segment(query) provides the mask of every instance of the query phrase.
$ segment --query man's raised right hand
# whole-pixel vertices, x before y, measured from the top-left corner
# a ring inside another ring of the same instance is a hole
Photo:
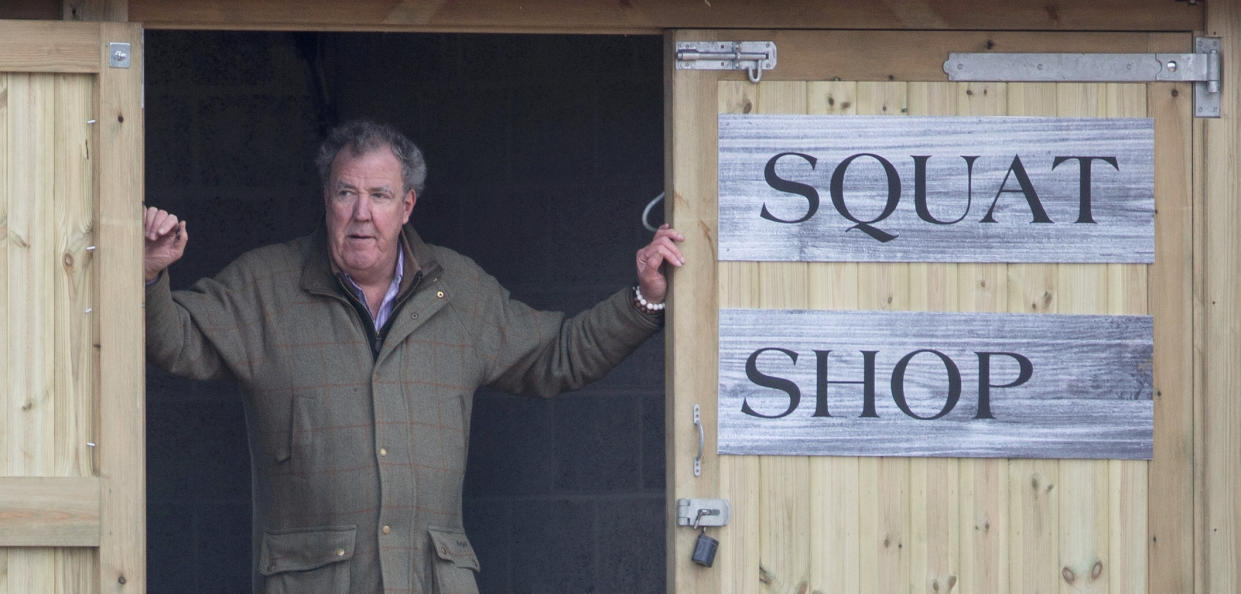
[[[188,240],[188,235],[185,221],[179,221],[176,215],[154,207],[147,207],[144,212],[144,237],[145,241],[144,260],[144,273],[147,284],[154,281],[162,271],[182,257]]]

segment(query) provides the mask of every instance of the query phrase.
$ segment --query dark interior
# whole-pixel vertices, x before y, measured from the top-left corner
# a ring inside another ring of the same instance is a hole
[[[576,312],[633,281],[633,252],[651,237],[639,222],[644,207],[663,187],[661,40],[657,37],[370,34],[150,31],[146,32],[146,200],[186,218],[191,238],[186,257],[169,272],[175,289],[214,273],[245,250],[309,233],[322,219],[322,203],[311,157],[324,130],[345,119],[367,117],[393,123],[420,145],[430,165],[427,187],[412,216],[422,237],[472,256],[522,300],[542,308]],[[481,562],[481,592],[660,592],[664,590],[664,342],[658,335],[600,383],[551,400],[533,400],[482,390],[477,395],[465,492],[465,523]],[[246,592],[250,583],[250,465],[240,390],[231,384],[182,381],[152,368],[148,371],[148,519],[150,592]]]

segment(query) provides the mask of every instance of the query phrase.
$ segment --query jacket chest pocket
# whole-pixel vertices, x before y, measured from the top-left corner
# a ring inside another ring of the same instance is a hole
[[[301,474],[311,466],[306,463],[312,434],[309,407],[313,405],[311,400],[303,396],[294,395],[283,401],[281,410],[275,410],[270,434],[263,437],[278,474]]]
[[[264,591],[268,594],[289,594],[348,593],[350,586],[350,561],[354,554],[356,535],[356,526],[340,526],[281,531],[265,531],[262,540],[258,572],[265,577]]]
[[[293,474],[303,476],[319,474],[341,468],[354,468],[367,463],[365,455],[374,436],[373,422],[365,412],[368,400],[364,389],[350,388],[327,393],[308,395],[299,394],[290,399],[287,441],[283,453],[283,460],[278,459]]]

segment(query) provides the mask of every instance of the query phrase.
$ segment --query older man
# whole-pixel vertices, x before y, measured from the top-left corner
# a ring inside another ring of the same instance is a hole
[[[189,238],[186,223],[154,207],[145,211],[148,359],[170,372],[194,378],[232,378],[243,386],[255,471],[256,590],[270,592],[474,592],[478,562],[461,526],[461,492],[474,390],[484,384],[517,393],[550,396],[601,377],[661,326],[667,282],[663,264],[681,265],[680,234],[665,226],[637,254],[637,282],[575,317],[535,310],[517,301],[471,260],[451,250],[423,243],[408,222],[427,173],[418,147],[389,126],[353,121],[333,130],[318,156],[326,213],[325,226],[307,237],[245,253],[214,278],[201,280],[187,291],[170,292],[166,268],[181,257]]]

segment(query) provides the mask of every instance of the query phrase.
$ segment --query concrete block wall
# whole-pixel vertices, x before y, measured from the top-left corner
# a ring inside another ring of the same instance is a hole
[[[650,237],[638,221],[645,203],[662,189],[663,172],[661,43],[654,37],[443,35],[147,31],[147,202],[175,210],[189,220],[190,252],[172,271],[174,287],[213,273],[246,249],[308,233],[323,216],[311,157],[327,124],[362,116],[393,122],[420,144],[429,162],[428,188],[414,209],[414,223],[427,240],[452,247],[474,258],[520,298],[538,307],[576,312],[633,281],[633,252]],[[477,395],[465,489],[465,523],[482,562],[482,592],[656,592],[664,590],[663,338],[659,335],[601,382],[550,401],[532,400],[484,390]],[[240,592],[249,589],[249,465],[240,392],[228,383],[187,382],[152,369],[148,375],[149,561],[151,592]]]

